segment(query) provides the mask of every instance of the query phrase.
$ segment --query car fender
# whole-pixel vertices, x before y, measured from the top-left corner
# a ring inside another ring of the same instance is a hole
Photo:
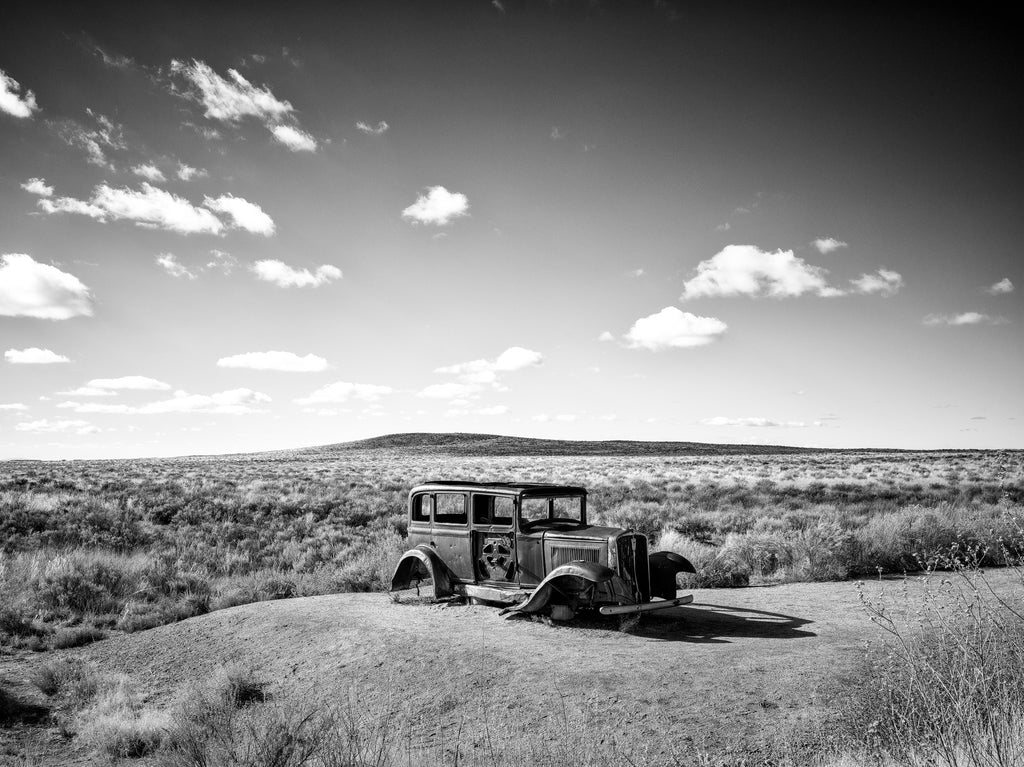
[[[452,578],[447,568],[435,550],[425,545],[421,545],[407,551],[403,554],[396,567],[391,583],[391,591],[411,588],[416,575],[425,569],[433,584],[435,599],[443,599],[453,595]]]
[[[575,561],[560,566],[551,571],[541,582],[526,601],[519,605],[505,609],[501,613],[537,613],[546,608],[553,597],[570,601],[589,584],[599,585],[609,583],[617,576],[614,570],[601,564],[583,561]]]
[[[675,599],[677,588],[676,575],[681,572],[696,573],[695,567],[686,558],[673,552],[664,551],[650,554],[648,558],[652,596],[668,600]]]

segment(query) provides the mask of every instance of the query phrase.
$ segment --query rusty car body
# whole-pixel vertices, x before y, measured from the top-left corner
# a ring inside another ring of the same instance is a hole
[[[504,605],[510,614],[546,613],[557,619],[568,619],[581,609],[595,609],[603,615],[627,614],[662,609],[692,602],[692,596],[677,594],[676,574],[695,571],[690,562],[672,551],[649,554],[647,536],[632,530],[590,524],[587,517],[587,492],[583,487],[543,483],[493,483],[434,481],[412,488],[408,504],[408,540],[411,548],[400,558],[391,583],[392,592],[431,585],[436,599],[460,597]]]

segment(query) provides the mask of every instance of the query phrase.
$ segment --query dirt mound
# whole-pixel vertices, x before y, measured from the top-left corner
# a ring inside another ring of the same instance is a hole
[[[672,753],[688,746],[717,753],[757,755],[781,740],[803,737],[828,713],[828,679],[855,665],[866,640],[880,637],[859,603],[856,585],[848,583],[786,585],[735,590],[696,590],[694,604],[649,615],[630,634],[620,631],[617,623],[594,618],[559,625],[502,618],[494,607],[395,603],[385,594],[340,594],[245,605],[136,634],[118,636],[69,653],[90,659],[106,670],[132,675],[157,705],[171,704],[182,687],[206,679],[223,664],[240,663],[253,667],[275,696],[358,697],[360,706],[401,718],[416,713],[422,743],[480,721],[483,702],[489,727],[521,731],[535,723],[582,718],[593,727],[645,745],[649,753]],[[894,582],[865,584],[867,595],[905,608],[913,603],[914,583],[906,598]],[[34,656],[11,663],[1,676],[20,684],[46,656]]]

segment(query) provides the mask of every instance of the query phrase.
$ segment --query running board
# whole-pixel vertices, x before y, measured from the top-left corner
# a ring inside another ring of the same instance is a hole
[[[686,595],[671,600],[659,601],[655,601],[644,603],[620,605],[605,605],[598,608],[601,615],[618,615],[648,612],[693,603],[693,595]]]

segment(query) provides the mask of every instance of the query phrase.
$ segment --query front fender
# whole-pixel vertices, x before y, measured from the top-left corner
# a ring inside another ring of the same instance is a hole
[[[677,588],[676,575],[681,572],[696,573],[695,567],[685,558],[673,552],[661,551],[649,555],[649,567],[651,586],[651,595],[662,599],[671,600],[675,599]]]
[[[613,583],[621,580],[611,568],[592,562],[578,561],[561,565],[550,572],[537,587],[526,601],[519,605],[505,609],[501,613],[538,613],[547,607],[553,597],[564,603],[571,604],[591,586],[609,586],[615,591]]]
[[[435,599],[442,599],[453,595],[452,580],[449,571],[435,551],[430,546],[420,545],[415,548],[405,552],[397,564],[391,583],[391,591],[410,588],[414,580],[424,580],[429,578],[433,585]]]

